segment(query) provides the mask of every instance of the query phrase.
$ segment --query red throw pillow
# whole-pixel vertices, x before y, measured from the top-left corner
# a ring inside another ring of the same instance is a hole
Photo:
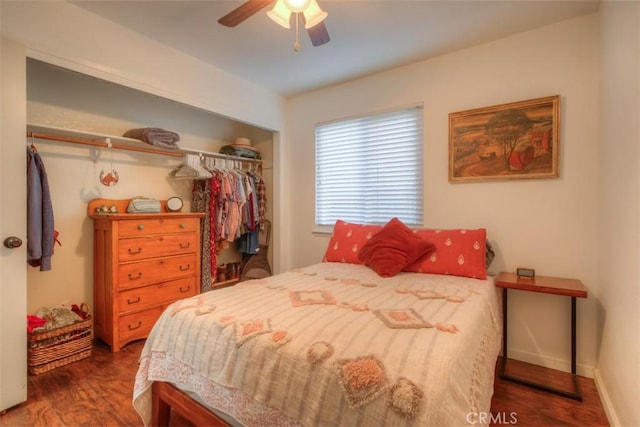
[[[369,225],[350,223],[341,220],[337,220],[334,226],[333,232],[322,261],[325,262],[338,262],[356,264],[362,264],[362,261],[358,258],[358,254],[361,249],[371,237],[382,229],[382,225]]]
[[[360,259],[382,277],[392,277],[401,271],[409,264],[420,258],[434,249],[434,245],[419,237],[408,227],[397,218],[394,217],[376,234],[362,247],[358,255]]]
[[[486,279],[485,251],[486,247],[486,229],[459,229],[443,230],[421,229],[416,231],[416,235],[426,241],[435,245],[435,251],[422,257],[404,268],[404,271],[424,273],[445,274],[482,279]]]

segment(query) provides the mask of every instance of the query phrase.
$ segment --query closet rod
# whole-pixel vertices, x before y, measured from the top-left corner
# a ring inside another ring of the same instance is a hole
[[[97,141],[73,137],[39,133],[35,132],[27,131],[27,137],[39,139],[48,140],[101,147],[111,147],[117,149],[162,155],[174,157],[183,157],[189,153],[196,153],[204,156],[235,160],[237,161],[255,163],[261,164],[261,160],[228,155],[219,153],[210,152],[187,148],[181,148],[174,151],[168,151],[151,148],[131,146],[115,142],[110,143],[102,141]]]
[[[155,154],[165,155],[175,157],[182,157],[185,155],[180,152],[170,152],[158,150],[150,148],[129,146],[117,143],[118,142],[111,143],[99,141],[95,141],[71,137],[46,134],[31,132],[27,132],[27,137],[41,139],[78,144],[102,147],[107,147],[111,146],[112,148],[133,151]]]

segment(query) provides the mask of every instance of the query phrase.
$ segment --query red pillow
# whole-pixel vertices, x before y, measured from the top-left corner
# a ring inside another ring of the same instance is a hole
[[[435,251],[422,257],[404,268],[404,271],[424,273],[445,274],[482,279],[486,279],[486,266],[485,261],[486,229],[459,229],[443,230],[421,229],[415,232],[417,236],[435,245]]]
[[[419,237],[408,227],[397,218],[394,217],[376,234],[362,247],[358,255],[360,259],[382,277],[392,277],[401,271],[409,264],[428,253],[434,250],[434,245],[427,241]]]
[[[338,262],[356,264],[362,264],[362,261],[357,257],[360,250],[371,237],[382,229],[382,225],[369,225],[349,223],[341,220],[337,220],[334,226],[333,233],[322,261],[325,262]]]

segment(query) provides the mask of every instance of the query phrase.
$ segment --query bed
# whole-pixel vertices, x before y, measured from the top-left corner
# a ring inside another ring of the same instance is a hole
[[[215,290],[170,304],[154,326],[141,353],[132,400],[145,425],[166,424],[170,407],[197,425],[288,426],[441,426],[478,425],[490,409],[495,365],[501,342],[501,314],[500,295],[485,271],[485,235],[465,230],[433,231],[421,237],[436,243],[419,264],[402,263],[403,270],[381,276],[379,265],[354,256],[371,236],[371,230],[342,230],[349,239],[358,238],[362,241],[346,246],[337,224],[323,262],[270,277],[246,281],[233,287]],[[451,251],[463,237],[469,252]],[[378,261],[384,263],[394,256],[386,256]]]

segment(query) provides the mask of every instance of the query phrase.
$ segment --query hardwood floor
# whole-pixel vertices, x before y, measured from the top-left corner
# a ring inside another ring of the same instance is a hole
[[[36,376],[28,376],[28,401],[10,409],[0,416],[0,426],[75,426],[141,426],[141,421],[131,404],[132,392],[138,357],[143,345],[143,340],[126,346],[118,353],[111,353],[106,345],[96,343],[91,357]],[[493,426],[507,425],[528,426],[609,426],[592,379],[582,378],[578,379],[585,401],[580,402],[540,391],[496,378],[491,413],[486,419]],[[561,387],[571,387],[568,375],[509,360],[508,373],[533,376],[538,380]],[[185,425],[184,420],[174,416],[171,420],[171,425]]]
[[[141,421],[131,404],[134,379],[138,358],[144,342],[139,341],[122,349],[119,353],[111,353],[106,345],[95,342],[91,357],[53,370],[42,374],[28,377],[28,401],[11,409],[0,417],[0,425],[5,426],[133,426],[142,425]]]
[[[519,426],[588,426],[593,427],[610,426],[596,389],[595,382],[591,379],[583,377],[578,377],[578,384],[583,397],[582,402],[542,391],[501,379],[496,374],[491,409],[491,413],[496,421],[491,423],[492,426],[511,424]],[[560,372],[513,360],[508,360],[506,373],[569,392],[574,392],[573,382],[570,374]]]

